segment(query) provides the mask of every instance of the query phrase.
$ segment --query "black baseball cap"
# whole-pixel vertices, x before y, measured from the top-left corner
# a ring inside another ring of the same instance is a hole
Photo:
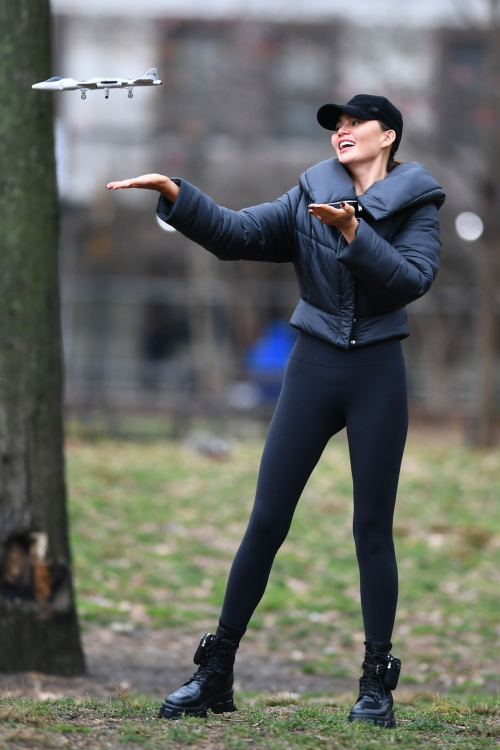
[[[329,103],[324,105],[318,110],[317,119],[321,126],[329,130],[334,130],[340,114],[344,112],[350,115],[364,120],[373,119],[379,120],[396,132],[396,146],[398,148],[402,137],[403,125],[403,119],[400,110],[385,97],[376,95],[358,94],[353,97],[345,104],[337,104]]]

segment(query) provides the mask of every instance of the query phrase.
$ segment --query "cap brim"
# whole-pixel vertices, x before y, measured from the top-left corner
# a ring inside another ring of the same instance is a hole
[[[329,103],[322,106],[317,113],[317,119],[319,124],[324,128],[330,130],[334,130],[338,119],[341,114],[345,113],[363,120],[370,119],[364,111],[352,105],[341,105]]]

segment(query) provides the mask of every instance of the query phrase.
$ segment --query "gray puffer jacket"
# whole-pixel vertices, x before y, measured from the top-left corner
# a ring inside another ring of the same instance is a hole
[[[354,185],[345,167],[334,157],[312,166],[300,176],[299,184],[274,201],[234,211],[221,206],[192,184],[182,178],[171,178],[181,188],[174,203],[160,195],[157,212],[160,218],[222,260],[246,260],[293,263],[298,280],[300,300],[290,320],[290,325],[343,348],[356,347],[385,339],[408,337],[409,331],[405,306],[428,292],[438,271],[441,249],[438,214],[446,196],[430,171],[417,161],[397,165],[385,178],[373,183],[363,194],[356,196]],[[309,203],[325,203],[357,199],[360,205],[359,222],[354,239],[349,244],[338,228],[323,223],[307,211]]]

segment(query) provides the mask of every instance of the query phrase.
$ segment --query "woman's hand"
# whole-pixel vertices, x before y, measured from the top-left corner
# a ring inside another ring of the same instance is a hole
[[[324,204],[309,204],[308,208],[310,213],[318,218],[323,223],[337,227],[344,235],[349,244],[355,237],[355,232],[359,222],[355,217],[355,208],[349,204],[340,202],[341,209],[337,209],[332,206]]]
[[[106,189],[140,188],[145,189],[155,190],[161,193],[173,203],[180,189],[178,185],[171,180],[166,176],[154,173],[143,175],[138,177],[120,181],[111,182],[106,185]]]

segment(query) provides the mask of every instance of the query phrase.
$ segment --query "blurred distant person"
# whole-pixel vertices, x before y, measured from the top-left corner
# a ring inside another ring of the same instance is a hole
[[[258,340],[251,344],[245,352],[243,357],[245,368],[245,374],[258,385],[260,401],[264,403],[276,403],[278,397],[281,390],[284,375],[291,351],[296,340],[297,331],[290,328],[287,321],[280,318],[272,318],[265,326]]]
[[[426,167],[416,162],[404,163],[393,160],[403,133],[402,113],[384,96],[357,94],[345,104],[326,104],[318,110],[319,125],[332,131],[331,141],[336,155],[307,169],[300,177],[299,184],[274,201],[236,211],[222,207],[185,179],[152,174],[108,184],[107,188],[147,188],[160,192],[157,216],[222,260],[248,260],[294,264],[301,298],[289,322],[300,331],[288,361],[280,396],[270,425],[259,470],[255,501],[246,532],[232,564],[217,632],[203,636],[194,659],[199,669],[181,688],[166,698],[159,713],[169,719],[185,713],[204,716],[209,707],[216,713],[233,710],[233,665],[239,642],[265,590],[275,555],[287,536],[297,502],[329,439],[346,426],[354,488],[353,532],[359,566],[365,650],[359,695],[348,717],[387,727],[395,726],[392,691],[396,687],[401,661],[390,653],[398,593],[398,576],[392,532],[395,502],[408,425],[406,372],[401,340],[409,335],[405,306],[427,293],[438,271],[441,249],[438,213],[446,194]]]

